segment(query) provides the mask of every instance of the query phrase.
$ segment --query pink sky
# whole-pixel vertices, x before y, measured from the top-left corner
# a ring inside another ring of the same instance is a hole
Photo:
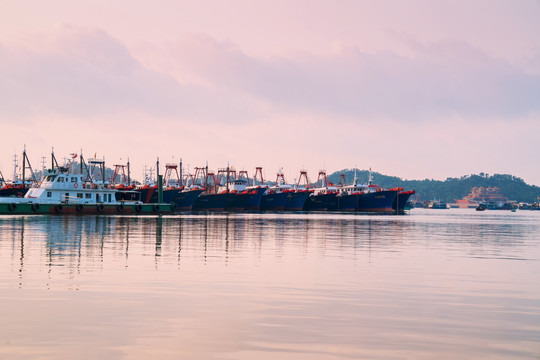
[[[109,165],[131,159],[134,175],[140,177],[144,163],[151,166],[158,155],[163,163],[184,159],[184,166],[203,166],[207,159],[211,169],[230,165],[253,172],[255,166],[264,166],[266,178],[274,179],[276,170],[283,166],[289,182],[305,167],[313,179],[321,167],[329,172],[356,167],[411,179],[442,179],[473,173],[510,173],[540,186],[540,173],[536,152],[540,131],[540,1],[532,1],[316,1],[205,1],[113,2],[33,1],[17,2],[0,0],[0,121],[4,135],[0,167],[4,175],[11,174],[12,154],[21,152],[25,143],[33,166],[39,168],[40,157],[49,155],[52,145],[59,157],[83,150],[86,155],[104,156]]]

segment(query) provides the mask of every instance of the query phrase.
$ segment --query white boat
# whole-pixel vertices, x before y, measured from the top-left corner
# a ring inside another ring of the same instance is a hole
[[[28,190],[24,197],[18,198],[12,197],[0,198],[0,214],[13,213],[19,214],[26,213],[94,213],[114,214],[121,213],[169,212],[175,209],[169,204],[143,204],[139,200],[118,201],[115,196],[118,191],[114,188],[109,188],[106,184],[83,181],[83,174],[71,173],[63,167],[46,170],[43,180],[39,185]]]

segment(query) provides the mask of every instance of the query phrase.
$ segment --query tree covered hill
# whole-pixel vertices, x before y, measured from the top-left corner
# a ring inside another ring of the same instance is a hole
[[[417,198],[422,201],[435,199],[447,202],[454,202],[454,199],[461,199],[469,193],[473,187],[498,187],[502,193],[511,200],[515,200],[519,202],[532,202],[536,201],[540,195],[540,187],[526,184],[523,179],[509,174],[499,174],[489,175],[483,173],[463,176],[459,178],[448,178],[444,181],[430,179],[418,180],[405,180],[398,177],[384,175],[379,173],[373,172],[373,183],[385,188],[402,187],[406,190],[416,190]],[[328,181],[337,184],[339,181],[340,174],[344,173],[348,184],[352,183],[354,176],[354,169],[347,169],[335,172],[328,176]],[[357,174],[359,183],[367,183],[369,175],[369,171],[365,170],[357,170]]]

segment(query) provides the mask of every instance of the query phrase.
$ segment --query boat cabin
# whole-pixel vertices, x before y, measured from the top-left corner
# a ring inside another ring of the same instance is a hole
[[[82,174],[73,174],[55,169],[53,170],[47,170],[44,178],[41,184],[36,188],[31,188],[25,195],[25,199],[36,199],[36,201],[43,203],[60,203],[65,204],[69,203],[82,204],[117,204],[115,196],[116,190],[107,188],[104,184],[84,183]]]

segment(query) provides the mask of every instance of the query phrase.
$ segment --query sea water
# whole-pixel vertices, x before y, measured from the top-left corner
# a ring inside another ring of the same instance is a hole
[[[249,213],[185,214],[158,217],[56,216],[0,216],[0,359],[448,359],[540,359],[540,211],[494,211],[414,209],[404,216],[327,213]]]

